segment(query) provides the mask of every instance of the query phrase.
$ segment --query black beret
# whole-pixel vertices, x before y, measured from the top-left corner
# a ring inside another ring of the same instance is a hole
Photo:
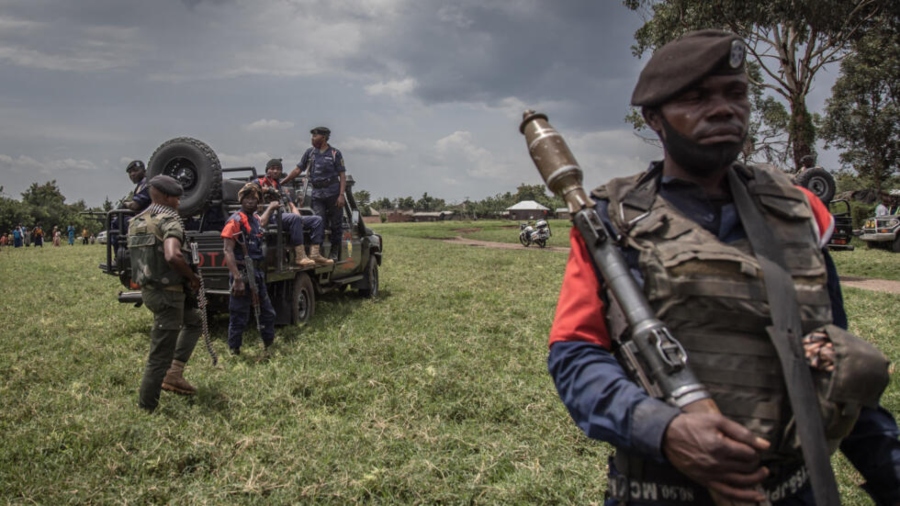
[[[329,128],[320,126],[320,127],[313,128],[310,132],[312,134],[319,134],[327,136],[331,136],[330,135],[331,132]]]
[[[138,160],[134,160],[128,164],[126,168],[126,172],[130,172],[140,170],[144,170],[145,168],[144,164],[142,161]]]
[[[659,48],[653,55],[641,73],[632,95],[631,104],[635,106],[647,106],[652,107],[661,105],[710,75],[744,73],[746,48],[743,40],[734,33],[717,30],[702,30],[689,33]]]
[[[169,196],[181,196],[183,193],[183,188],[177,180],[169,176],[163,175],[157,175],[150,179],[148,183],[150,186]]]
[[[266,165],[266,169],[267,169],[274,166],[282,166],[282,159],[273,158],[268,161]]]

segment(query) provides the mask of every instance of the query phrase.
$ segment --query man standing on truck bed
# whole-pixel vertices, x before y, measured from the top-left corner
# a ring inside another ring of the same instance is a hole
[[[344,194],[346,186],[346,172],[343,156],[339,150],[329,145],[330,131],[327,127],[316,127],[310,131],[312,136],[311,143],[313,147],[306,151],[297,165],[280,184],[287,184],[306,170],[312,187],[312,208],[315,214],[322,217],[326,222],[325,226],[330,230],[330,248],[329,258],[335,261],[339,260],[342,235],[342,214],[345,203]]]
[[[232,355],[239,355],[242,342],[242,336],[250,317],[251,309],[257,310],[257,323],[265,349],[269,348],[274,340],[274,325],[276,313],[267,293],[264,270],[261,263],[264,259],[263,245],[264,239],[264,228],[274,210],[278,208],[279,202],[275,201],[269,203],[262,216],[255,214],[261,197],[260,187],[252,182],[244,185],[237,195],[242,209],[229,217],[221,233],[224,243],[225,262],[230,274],[231,292],[229,307],[228,345]],[[252,265],[253,279],[248,278],[248,263]]]
[[[128,247],[131,253],[133,281],[140,285],[143,302],[154,314],[150,350],[139,393],[139,406],[151,413],[157,406],[161,389],[189,395],[196,393],[196,389],[183,378],[183,370],[193,351],[201,332],[201,318],[198,310],[189,303],[185,290],[198,291],[201,281],[187,262],[186,237],[177,210],[183,190],[176,180],[168,176],[160,175],[149,180],[149,193],[152,203],[146,210],[131,220],[128,232]]]
[[[295,263],[299,266],[304,268],[316,265],[333,265],[333,260],[323,257],[320,253],[320,248],[324,239],[324,226],[323,219],[319,216],[302,216],[279,181],[282,176],[282,159],[270,159],[266,166],[266,175],[257,179],[256,182],[266,196],[270,195],[285,206],[282,210],[282,229],[290,235],[290,243],[295,251]],[[304,229],[310,229],[310,238],[312,243],[309,258],[306,254],[304,244]]]

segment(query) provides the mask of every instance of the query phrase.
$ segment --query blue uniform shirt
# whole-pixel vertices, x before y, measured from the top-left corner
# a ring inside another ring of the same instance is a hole
[[[297,166],[302,171],[308,167],[311,169],[309,174],[310,182],[313,188],[312,195],[313,199],[319,199],[337,196],[340,192],[339,174],[346,171],[343,157],[340,151],[333,147],[329,146],[323,151],[313,148],[307,149]]]

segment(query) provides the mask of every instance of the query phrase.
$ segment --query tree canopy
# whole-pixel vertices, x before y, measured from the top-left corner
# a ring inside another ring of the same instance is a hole
[[[0,233],[6,233],[20,224],[30,229],[39,223],[49,233],[53,226],[57,226],[64,230],[70,225],[74,225],[79,232],[82,228],[87,228],[90,232],[96,234],[103,228],[100,221],[82,213],[86,211],[101,211],[101,209],[89,209],[82,199],[72,204],[65,204],[66,200],[59,188],[55,180],[42,184],[34,183],[22,194],[22,200],[18,201],[8,197],[0,196]]]
[[[841,62],[841,73],[832,90],[832,97],[827,101],[826,116],[821,132],[822,136],[828,143],[842,150],[840,156],[841,162],[855,170],[860,177],[870,182],[876,190],[881,191],[885,181],[896,173],[900,159],[900,34],[889,22],[870,31],[854,45],[855,51]]]
[[[761,72],[761,79],[756,84],[781,96],[790,107],[790,119],[787,126],[787,152],[793,160],[794,167],[798,167],[803,156],[814,153],[816,134],[813,118],[806,105],[806,99],[817,73],[826,65],[840,61],[851,44],[873,27],[878,15],[897,15],[898,9],[896,0],[713,0],[702,2],[691,0],[623,0],[627,8],[644,13],[648,19],[635,35],[634,55],[640,56],[689,31],[706,28],[720,28],[739,34],[747,41],[750,56]]]

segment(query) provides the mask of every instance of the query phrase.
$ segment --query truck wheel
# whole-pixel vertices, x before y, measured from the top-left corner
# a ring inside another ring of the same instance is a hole
[[[365,284],[365,288],[359,288],[358,292],[360,296],[368,298],[373,298],[377,296],[379,289],[379,277],[377,260],[374,255],[370,255],[366,269],[364,282]]]
[[[202,211],[210,201],[221,198],[221,165],[214,151],[206,144],[196,139],[185,137],[168,140],[158,147],[149,160],[147,174],[148,179],[161,174],[170,176],[178,180],[184,189],[178,212],[184,217],[191,216]]]
[[[895,253],[900,253],[900,235],[898,235],[894,240],[892,244],[892,251]]]
[[[796,177],[796,184],[809,190],[827,205],[831,201],[835,194],[836,186],[833,176],[828,171],[821,167],[815,167],[805,170]]]
[[[292,320],[293,324],[300,325],[306,324],[313,317],[315,308],[315,296],[313,284],[308,274],[304,272],[301,272],[296,275],[293,291],[292,312]]]

